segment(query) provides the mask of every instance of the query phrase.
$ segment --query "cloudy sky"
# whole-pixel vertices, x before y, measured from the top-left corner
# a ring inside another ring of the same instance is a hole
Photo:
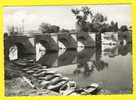
[[[61,28],[70,29],[75,29],[75,21],[76,21],[74,16],[71,11],[72,8],[80,8],[83,6],[87,6],[92,9],[93,12],[96,13],[98,12],[103,14],[103,15],[107,16],[109,22],[113,20],[113,21],[117,21],[119,24],[119,26],[123,25],[127,25],[130,26],[131,24],[131,5],[74,5],[70,6],[42,6],[18,7],[5,7],[4,10],[4,31],[7,31],[7,27],[10,26],[14,25],[15,26],[22,26],[22,22],[26,31],[33,30],[38,30],[39,26],[42,22],[50,23],[51,24],[60,26]]]

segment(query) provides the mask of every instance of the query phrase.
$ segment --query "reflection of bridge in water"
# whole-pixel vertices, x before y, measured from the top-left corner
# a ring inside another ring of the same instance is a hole
[[[17,55],[15,58],[15,59],[26,58],[26,57],[31,59],[31,57],[35,57],[33,58],[39,63],[50,68],[66,67],[68,66],[75,65],[77,66],[75,70],[74,69],[74,73],[76,73],[85,72],[83,73],[93,72],[94,68],[99,71],[103,70],[106,67],[109,65],[102,60],[101,61],[101,57],[104,56],[114,57],[118,55],[125,55],[129,52],[131,52],[132,51],[128,48],[131,48],[131,45],[128,45],[128,44],[124,46],[120,45],[119,47],[113,46],[115,47],[109,46],[111,47],[105,46],[108,47],[103,49],[99,48],[94,48],[95,46],[95,36],[92,36],[95,34],[91,34],[79,33],[78,34],[72,33],[67,33],[63,34],[61,33],[56,35],[54,32],[54,34],[52,33],[53,34],[41,35],[36,35],[31,37],[25,36],[10,36],[5,38],[5,59],[11,60],[9,59],[14,57],[12,57],[13,54]],[[84,47],[78,45],[78,42],[83,44]],[[17,49],[17,52],[14,51],[14,48]],[[10,52],[14,52],[14,53],[10,55]],[[81,49],[82,50],[77,50],[77,48]],[[102,48],[104,47],[102,46],[101,46]]]
[[[103,45],[103,43],[100,47],[96,46],[95,47],[95,42],[94,37],[90,34],[86,34],[86,36],[81,34],[74,34],[60,35],[53,34],[49,35],[36,35],[31,37],[23,36],[13,36],[5,37],[5,49],[5,59],[7,60],[24,59],[36,59],[34,60],[44,66],[41,67],[47,68],[50,70],[54,71],[63,75],[78,83],[79,86],[82,87],[88,86],[91,82],[99,83],[100,82],[101,83],[103,88],[111,90],[115,90],[120,91],[120,87],[124,89],[129,88],[128,84],[130,84],[131,76],[130,77],[131,61],[131,44],[121,45]],[[125,81],[119,79],[123,79],[124,77],[128,77]],[[122,59],[126,59],[124,63],[119,63],[123,61],[124,60]],[[90,39],[91,40],[86,41],[86,39]],[[126,84],[122,86],[120,83],[124,84]],[[68,37],[70,38],[71,37],[73,39],[68,39]],[[93,42],[88,42],[91,41]],[[72,45],[70,44],[73,43]],[[15,59],[10,59],[13,58]],[[110,88],[112,87],[113,89]]]
[[[127,55],[130,51],[131,54],[131,45],[129,44],[125,46],[120,46],[113,48],[106,49],[103,51],[99,50],[101,49],[93,48],[88,48],[84,49],[80,52],[78,52],[75,50],[67,50],[60,56],[59,57],[58,53],[48,53],[43,56],[39,61],[39,63],[49,66],[49,68],[56,68],[56,71],[58,68],[58,72],[60,68],[64,69],[65,70],[69,69],[71,67],[72,71],[73,69],[72,73],[76,73],[74,74],[80,73],[84,73],[86,75],[90,75],[94,70],[101,71],[108,67],[108,63],[103,60],[102,58],[107,56],[108,57],[115,57],[120,55],[123,56]],[[124,51],[122,51],[122,48],[124,48]],[[65,72],[68,73],[69,73],[69,71]],[[45,57],[47,58],[44,58]],[[72,65],[74,66],[71,66]]]

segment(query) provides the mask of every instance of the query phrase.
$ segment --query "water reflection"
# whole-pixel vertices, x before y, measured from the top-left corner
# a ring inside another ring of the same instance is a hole
[[[76,57],[77,53],[76,50],[69,50],[71,51],[68,50],[64,53],[62,53],[64,54],[58,57],[58,66],[70,65],[76,63],[77,63],[76,59],[77,61],[77,55]]]
[[[119,48],[118,53],[119,51],[119,55],[126,56],[129,52],[131,55],[132,52],[131,47],[132,49],[132,44],[128,43],[130,44],[126,44],[125,46],[121,45],[117,48]]]
[[[77,63],[81,63],[86,62],[90,60],[95,59],[94,57],[95,55],[96,49],[94,48],[87,48],[83,50],[77,54],[78,59],[77,62]]]
[[[38,63],[42,64],[43,66],[47,66],[49,68],[53,67],[57,67],[58,65],[58,53],[50,52],[47,53],[38,60]]]
[[[126,56],[129,53],[131,53],[131,44],[128,44],[124,46],[123,45],[111,47],[102,49],[100,48],[88,48],[81,50],[83,51],[78,52],[75,50],[63,50],[64,52],[60,55],[59,53],[61,52],[56,53],[58,52],[49,52],[42,56],[38,61],[38,63],[42,64],[43,65],[49,67],[47,68],[55,67],[68,66],[66,65],[78,64],[77,69],[73,72],[76,73],[86,73],[90,72],[91,73],[94,68],[98,71],[102,71],[104,68],[108,68],[108,63],[107,63],[100,58],[105,57],[107,56],[111,58],[113,58],[120,55],[122,56]],[[91,71],[90,69],[90,65],[92,66]],[[85,74],[88,75],[90,74]],[[62,51],[61,49],[60,51]]]
[[[74,71],[74,74],[79,74],[83,73],[84,76],[87,77],[91,75],[91,74],[94,70],[93,62],[91,61],[87,61],[89,62],[79,63],[77,67]]]
[[[88,85],[92,82],[101,82],[103,88],[111,90],[113,92],[117,93],[117,92],[127,88],[129,90],[133,89],[132,88],[131,67],[131,44],[126,44],[125,46],[121,45],[117,46],[106,46],[108,47],[103,49],[103,45],[102,48],[88,48],[81,50],[83,51],[78,52],[75,50],[69,51],[71,50],[67,50],[60,55],[57,53],[46,53],[43,57],[42,56],[38,62],[42,64],[43,65],[47,65],[49,69],[50,68],[51,68],[56,71],[59,72],[65,76],[66,76],[72,79],[78,83],[80,87],[83,87]],[[126,78],[125,79],[125,80],[122,79]]]

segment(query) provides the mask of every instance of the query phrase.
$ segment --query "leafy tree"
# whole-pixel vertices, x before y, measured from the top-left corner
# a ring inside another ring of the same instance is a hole
[[[102,25],[101,26],[101,30],[100,28],[101,32],[110,32],[111,31],[109,27],[110,27],[110,25],[105,23]]]
[[[90,25],[87,26],[88,23],[87,22],[88,17],[90,16],[91,17],[92,16],[92,12],[91,12],[90,8],[86,7],[82,7],[81,9],[77,9],[76,7],[76,9],[72,9],[72,13],[76,16],[77,22],[76,23],[79,28],[79,31],[85,31],[89,29],[87,27]],[[83,15],[81,15],[82,12]]]
[[[107,17],[104,16],[100,13],[95,13],[97,14],[92,13],[91,9],[87,7],[82,7],[81,9],[77,9],[76,7],[76,9],[72,9],[72,13],[76,16],[77,22],[76,23],[79,28],[79,31],[86,31],[84,32],[91,31],[100,31],[99,27],[103,25],[100,24],[103,24],[106,20],[107,22]],[[81,12],[83,15],[80,15]]]
[[[111,21],[111,24],[109,26],[109,31],[113,32],[117,32],[118,30],[118,23],[113,21]]]
[[[52,24],[49,28],[49,33],[55,33],[59,32],[59,28],[60,30],[59,26],[53,25]]]
[[[69,32],[69,30],[65,29],[61,29],[60,32]]]
[[[123,32],[128,31],[128,27],[126,25],[122,25],[120,28],[121,29],[119,30]]]
[[[47,33],[49,30],[50,24],[45,23],[41,23],[39,30],[43,33]]]
[[[92,18],[92,23],[96,23],[103,24],[103,22],[107,21],[107,17],[106,17],[99,13],[96,13]]]
[[[41,23],[39,30],[43,33],[55,33],[59,32],[59,28],[60,30],[59,26],[53,25],[51,25],[47,23]]]

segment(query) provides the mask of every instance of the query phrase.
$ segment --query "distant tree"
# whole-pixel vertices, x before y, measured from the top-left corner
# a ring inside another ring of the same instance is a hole
[[[41,23],[39,30],[43,33],[47,33],[49,30],[50,24],[45,23]]]
[[[59,28],[60,30],[59,26],[53,25],[51,25],[47,23],[41,23],[40,28],[39,26],[39,30],[43,33],[55,33],[59,32]]]
[[[101,30],[100,28],[101,32],[109,32],[110,30],[110,25],[105,23],[101,26]]]
[[[118,22],[116,22],[114,27],[114,31],[117,32],[119,30],[118,26]]]
[[[121,29],[119,30],[123,32],[128,31],[128,27],[126,25],[122,25],[120,28]]]
[[[96,23],[103,24],[106,20],[107,22],[107,17],[106,17],[100,13],[96,13],[92,18],[92,23]]]
[[[113,21],[111,21],[111,23],[109,27],[109,31],[113,32],[117,32],[119,30],[118,25],[118,23]]]
[[[60,32],[69,32],[69,30],[65,29],[61,29]]]
[[[59,26],[53,25],[52,24],[49,28],[49,33],[55,33],[59,32],[59,28],[60,30]]]

